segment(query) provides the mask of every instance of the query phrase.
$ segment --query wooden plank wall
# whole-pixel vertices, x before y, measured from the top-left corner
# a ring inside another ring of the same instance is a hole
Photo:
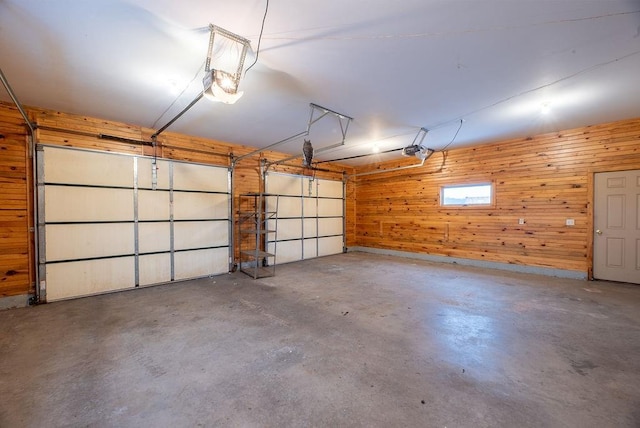
[[[0,181],[3,190],[0,194],[0,225],[0,297],[33,293],[34,270],[32,234],[27,231],[32,224],[33,214],[32,206],[31,161],[27,147],[27,128],[17,110],[8,103],[0,103],[0,148],[2,155],[0,162]],[[118,141],[111,138],[100,138],[99,135],[148,142],[154,130],[138,126],[37,108],[27,108],[27,112],[38,127],[36,136],[39,143],[139,155],[156,156],[162,158],[226,166],[230,165],[230,154],[237,156],[252,152],[255,148],[168,132],[160,134],[156,148],[129,142]],[[242,160],[236,165],[233,195],[236,202],[240,193],[255,192],[261,190],[260,159],[264,157],[270,161],[282,159],[290,155],[268,151]],[[343,171],[352,172],[350,168],[338,164],[326,167],[336,172],[318,172],[317,178],[342,179]],[[272,170],[299,174],[305,170],[292,166],[277,166]],[[355,237],[355,223],[350,220],[348,236]],[[290,161],[289,164],[300,164],[300,159]]]
[[[32,267],[32,244],[29,229],[33,224],[29,215],[32,193],[28,190],[31,186],[31,160],[28,156],[27,139],[27,128],[17,108],[3,107],[0,116],[0,273],[0,298],[4,297],[31,294],[33,290],[31,286],[33,272]]]
[[[505,263],[579,271],[589,273],[591,268],[592,222],[592,173],[611,170],[640,169],[640,118],[546,134],[533,137],[435,153],[422,168],[365,176],[356,179],[356,245],[361,246]],[[495,186],[495,206],[486,208],[444,208],[439,205],[439,194],[441,185],[493,182]],[[359,172],[391,168],[414,160],[359,167]],[[569,218],[575,219],[575,226],[566,226],[564,221]],[[526,225],[518,225],[518,218],[525,218]]]
[[[475,147],[435,153],[421,168],[361,177],[347,182],[347,245],[379,248],[586,272],[591,268],[591,184],[594,172],[640,168],[640,118]],[[0,103],[0,180],[3,190],[0,194],[0,297],[33,293],[33,243],[29,228],[33,226],[31,160],[28,153],[26,127],[15,107]],[[97,138],[98,134],[147,141],[153,131],[137,126],[29,107],[28,111],[38,126],[38,142],[134,154],[152,155],[154,150],[148,146]],[[241,155],[254,150],[248,147],[166,132],[160,136],[156,153],[158,157],[229,166],[229,154]],[[493,181],[496,191],[496,205],[490,208],[440,208],[439,203],[440,186],[446,184],[473,183]],[[236,200],[240,194],[260,190],[260,157],[273,161],[287,156],[277,152],[266,152],[243,160],[236,167],[233,193]],[[415,162],[411,159],[358,168],[359,172],[392,167]],[[318,178],[341,179],[343,171],[352,172],[349,168],[334,164],[335,173],[318,173]],[[276,171],[300,174],[301,168],[281,166]],[[575,218],[576,226],[564,226],[567,218]],[[525,218],[526,225],[518,225],[518,218]]]

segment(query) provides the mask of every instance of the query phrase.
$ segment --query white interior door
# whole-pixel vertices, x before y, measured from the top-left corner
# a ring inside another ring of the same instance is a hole
[[[600,173],[595,174],[594,205],[594,263],[593,272],[596,279],[619,281],[640,284],[640,170]]]

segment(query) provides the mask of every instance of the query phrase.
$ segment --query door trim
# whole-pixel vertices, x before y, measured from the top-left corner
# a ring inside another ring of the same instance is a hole
[[[619,167],[613,167],[611,166],[599,168],[589,168],[587,172],[587,181],[588,189],[587,202],[588,206],[587,213],[587,224],[589,233],[587,235],[587,280],[594,280],[593,270],[594,268],[594,221],[595,199],[595,174],[599,173],[633,171],[639,169],[636,167],[631,167],[628,165],[623,165]]]

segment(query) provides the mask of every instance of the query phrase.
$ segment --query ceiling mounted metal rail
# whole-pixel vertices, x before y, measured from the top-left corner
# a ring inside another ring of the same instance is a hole
[[[425,159],[421,159],[420,163],[393,168],[381,170],[376,170],[365,172],[347,175],[347,180],[353,178],[364,176],[377,174],[409,169],[416,168],[423,166],[427,158],[423,158]]]
[[[337,120],[341,130],[342,138],[340,142],[315,150],[315,154],[321,153],[344,145],[349,126],[353,118],[310,102],[311,111],[306,133],[308,136],[311,126],[323,118],[328,115],[333,115]],[[270,166],[282,164],[291,160],[302,157],[303,153],[302,152],[277,161],[267,163],[267,170]],[[322,114],[314,118],[314,113],[319,112]]]
[[[307,125],[306,130],[264,147],[255,150],[246,154],[239,156],[234,159],[234,163],[257,154],[274,148],[280,145],[305,136],[309,135],[311,126],[323,118],[328,115],[334,115],[339,122],[342,134],[342,141],[337,144],[317,150],[316,153],[343,145],[345,140],[350,121],[354,119],[350,117],[327,108],[310,102],[310,113]],[[272,163],[267,164],[270,165],[280,164],[302,156],[302,154],[298,154]]]
[[[38,199],[38,191],[34,191],[32,196],[33,226],[33,243],[35,266],[34,272],[35,288],[35,295],[29,298],[29,304],[36,304],[41,302],[41,298],[43,291],[40,287],[40,279],[44,274],[44,265],[40,263],[41,245],[40,238],[43,234],[40,230]],[[12,89],[1,68],[0,69],[0,80],[5,88],[10,97],[29,128],[28,143],[28,148],[31,159],[32,175],[32,184],[38,185],[38,175],[37,177],[38,166],[36,152],[36,132],[37,124],[31,122],[26,112],[17,98]]]
[[[152,141],[156,140],[158,136],[190,109],[201,99],[203,98],[204,94],[203,92],[200,92],[193,101],[189,104],[180,112],[165,125],[155,132],[151,137]]]
[[[272,162],[268,162],[268,167],[273,165],[277,165],[282,164],[291,160],[302,157],[304,155],[301,153],[276,161]],[[318,149],[316,149],[314,155],[333,149],[340,146],[344,145],[344,138],[341,142],[328,146]]]
[[[7,92],[29,128],[32,135],[35,133],[36,125],[29,120],[28,116],[20,103],[15,95],[4,74],[0,67],[0,80],[5,88]]]
[[[423,127],[418,132],[414,138],[412,144],[404,148],[390,150],[386,152],[392,152],[398,150],[403,150],[403,155],[407,156],[406,151],[411,148],[411,156],[415,155],[420,161],[419,163],[415,164],[386,169],[381,169],[348,175],[346,177],[347,180],[353,178],[364,176],[391,172],[415,168],[423,166],[425,162],[435,151],[421,145],[424,140],[428,131],[427,129]]]
[[[293,140],[300,137],[308,135],[308,131],[304,131],[300,133],[279,141],[263,148],[258,149],[243,155],[234,158],[234,163],[246,158],[253,156],[266,150],[269,150],[279,145]]]
[[[317,164],[357,159],[365,157],[378,156],[385,154],[401,151],[404,153],[406,147],[402,147],[398,148],[382,151],[369,153],[339,158],[331,159],[324,160],[316,162]],[[422,143],[428,132],[428,129],[422,127],[413,139],[412,146],[421,147]],[[432,152],[434,150],[428,149]]]
[[[303,167],[306,169],[316,172],[323,172],[339,174],[343,174],[345,172],[344,171],[328,169],[329,168],[324,168],[312,166],[313,167]],[[301,165],[297,164],[290,164],[282,163],[284,164],[280,164],[280,165],[293,168],[303,168]]]
[[[396,149],[392,149],[373,153],[369,153],[360,155],[349,156],[347,157],[332,159],[319,161],[315,162],[318,164],[331,162],[335,162],[347,160],[351,160],[360,158],[364,157],[377,156],[403,150],[405,148],[394,148]]]

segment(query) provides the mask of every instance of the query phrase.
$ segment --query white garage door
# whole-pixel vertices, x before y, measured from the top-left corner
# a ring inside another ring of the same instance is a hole
[[[38,218],[40,237],[40,299],[48,301],[77,297],[229,272],[230,193],[228,168],[158,159],[157,177],[153,183],[152,158],[49,146],[38,146]]]
[[[274,173],[269,173],[266,178],[266,193],[278,196],[277,240],[268,243],[269,251],[276,254],[276,263],[279,264],[333,254],[342,253],[344,248],[344,186],[342,181],[315,179],[305,176]],[[266,200],[272,207],[275,203],[275,198],[271,197]],[[268,228],[274,228],[272,223]]]

